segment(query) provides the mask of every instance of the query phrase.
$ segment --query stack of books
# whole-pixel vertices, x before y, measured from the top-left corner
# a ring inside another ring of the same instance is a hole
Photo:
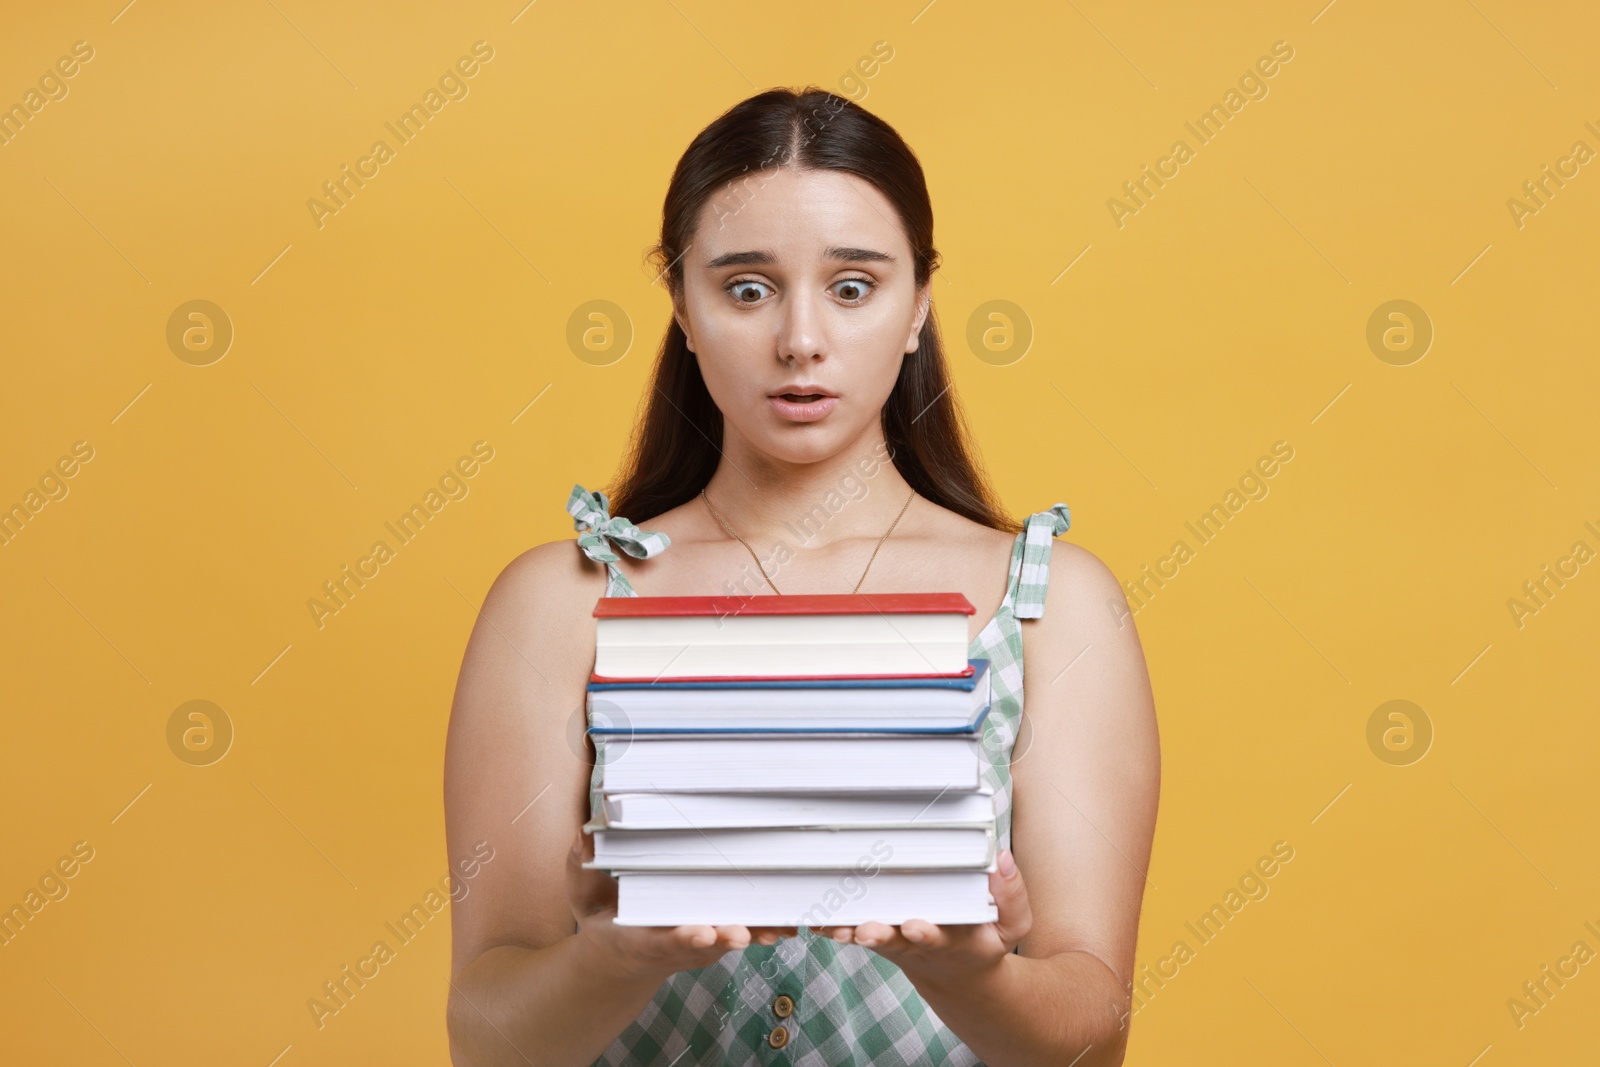
[[[947,924],[993,922],[998,914],[987,883],[996,855],[995,797],[981,777],[981,732],[992,694],[987,660],[967,658],[970,602],[959,593],[600,598],[597,604],[596,662],[587,689],[588,726],[599,766],[595,805],[585,829],[594,835],[593,866],[619,878],[618,923],[624,925],[730,924],[813,927],[920,919]]]

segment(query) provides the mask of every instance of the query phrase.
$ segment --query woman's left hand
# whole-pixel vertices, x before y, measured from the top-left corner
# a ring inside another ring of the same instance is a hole
[[[835,939],[855,943],[872,949],[900,967],[914,984],[923,979],[943,985],[956,985],[978,976],[1001,962],[1030,930],[1032,919],[1026,888],[1009,849],[1002,849],[997,858],[997,870],[989,874],[989,889],[997,905],[998,920],[984,924],[939,925],[920,919],[908,919],[897,927],[879,922],[862,923],[854,927],[827,927],[820,930]]]

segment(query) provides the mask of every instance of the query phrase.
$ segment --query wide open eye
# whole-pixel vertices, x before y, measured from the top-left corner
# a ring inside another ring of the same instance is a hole
[[[834,287],[844,287],[847,291],[839,294],[842,299],[849,303],[855,304],[864,301],[870,294],[876,284],[864,278],[847,278],[834,283]]]
[[[770,288],[766,283],[751,279],[739,279],[729,284],[726,288],[736,302],[752,304],[760,302],[762,298],[759,293],[752,294],[753,290]]]

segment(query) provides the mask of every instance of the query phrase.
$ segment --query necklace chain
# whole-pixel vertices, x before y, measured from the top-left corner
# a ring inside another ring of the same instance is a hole
[[[713,516],[727,533],[746,547],[766,581],[778,595],[783,595],[771,578],[765,571],[757,554],[749,544],[733,530],[712,505],[703,487],[699,495]],[[893,531],[917,494],[914,488],[889,528],[875,546],[864,570],[851,592],[856,593],[862,584],[883,543]]]

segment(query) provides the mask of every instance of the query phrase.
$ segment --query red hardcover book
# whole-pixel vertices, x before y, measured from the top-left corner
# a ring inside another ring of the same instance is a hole
[[[601,597],[592,613],[596,617],[648,617],[702,615],[760,615],[888,613],[976,613],[975,607],[959,592],[929,593],[841,594],[806,594],[749,596]]]
[[[863,680],[880,679],[935,679],[969,677],[974,673],[970,664],[964,670],[957,672],[907,673],[807,674],[715,675],[673,675],[670,680],[676,682],[739,682],[758,677],[762,680],[779,681]],[[661,680],[655,677],[602,675],[591,671],[589,682],[605,684],[630,683],[646,683]]]
[[[734,681],[756,677],[775,680],[965,677],[973,673],[966,655],[965,622],[957,629],[951,618],[976,614],[973,604],[960,592],[922,593],[757,595],[599,598],[592,614],[597,618],[597,664],[589,680],[598,683],[673,681]],[[683,638],[681,645],[636,628],[663,619],[662,626],[679,627],[681,619]],[[738,618],[754,643],[740,647],[728,626]],[[796,619],[794,630],[775,637],[779,616]],[[625,627],[618,640],[636,649],[631,659],[626,648],[613,644],[611,627]],[[626,661],[633,671],[602,673],[606,660],[619,667]],[[875,624],[873,617],[882,617],[888,625]],[[788,646],[793,657],[777,650]]]

